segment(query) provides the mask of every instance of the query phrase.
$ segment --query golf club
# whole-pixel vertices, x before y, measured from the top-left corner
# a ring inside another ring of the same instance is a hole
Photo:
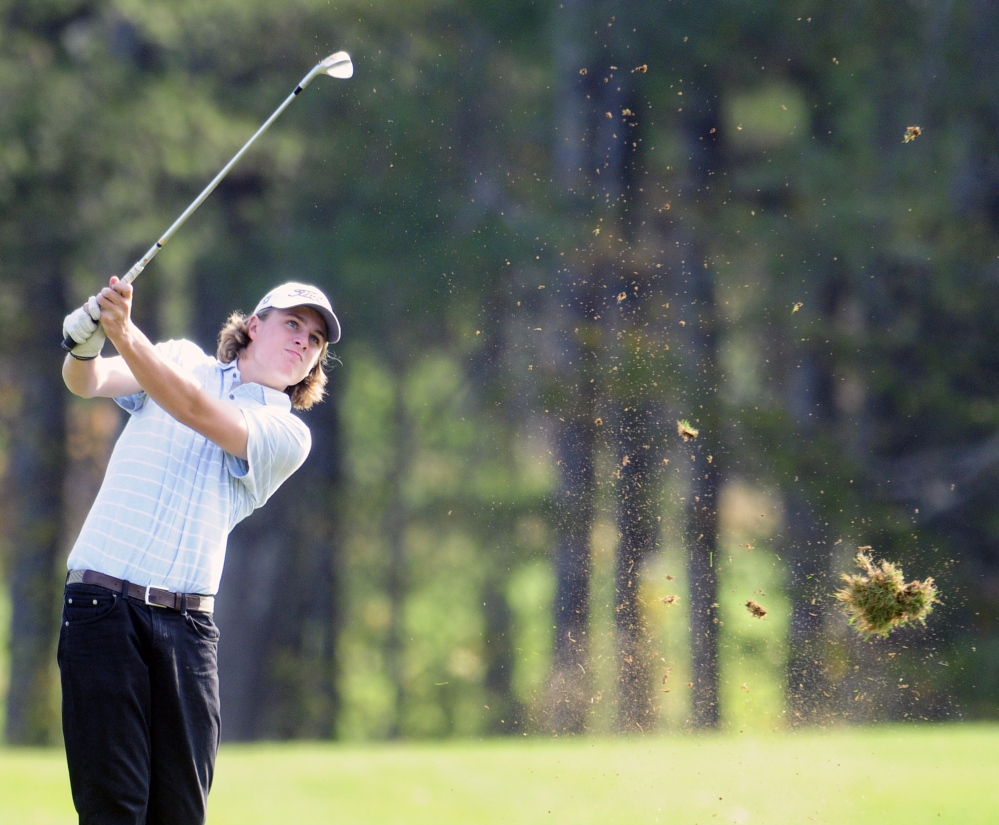
[[[350,57],[344,50],[330,55],[318,63],[299,83],[294,90],[263,124],[156,242],[131,268],[120,280],[131,283],[143,270],[176,231],[203,202],[255,141],[284,110],[299,93],[320,73],[339,79],[347,79],[353,75],[353,65]],[[70,337],[66,337],[62,343],[63,349],[70,353],[78,343]],[[80,308],[76,312],[87,312],[86,308]]]

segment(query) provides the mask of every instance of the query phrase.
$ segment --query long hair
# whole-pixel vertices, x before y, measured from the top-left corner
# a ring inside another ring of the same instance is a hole
[[[313,368],[305,378],[297,384],[285,388],[284,392],[290,396],[293,408],[297,410],[308,410],[323,398],[328,378],[323,368],[328,360],[328,341],[323,347],[321,354]],[[234,362],[249,345],[251,341],[248,328],[249,318],[237,311],[232,313],[220,332],[217,351],[217,359],[224,363]],[[272,312],[271,308],[264,308],[256,316],[262,320]]]

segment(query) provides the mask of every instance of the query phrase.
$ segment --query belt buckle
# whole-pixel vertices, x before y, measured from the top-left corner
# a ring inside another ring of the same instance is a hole
[[[172,594],[167,588],[149,585],[145,589],[144,601],[146,605],[157,607],[164,609],[166,609],[167,605],[160,604],[150,601],[150,592],[154,590],[163,592],[168,594]]]

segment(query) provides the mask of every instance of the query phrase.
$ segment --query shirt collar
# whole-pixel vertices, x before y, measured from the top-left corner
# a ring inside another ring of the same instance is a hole
[[[264,403],[268,406],[277,407],[284,410],[290,410],[292,405],[290,396],[286,393],[282,391],[256,384],[248,385],[258,388],[262,394]]]
[[[237,360],[227,363],[219,363],[220,370],[225,377],[233,395],[248,397],[267,406],[287,411],[291,410],[291,400],[287,393],[255,383],[242,384]]]

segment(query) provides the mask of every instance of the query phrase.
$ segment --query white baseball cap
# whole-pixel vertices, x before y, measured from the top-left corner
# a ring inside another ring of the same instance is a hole
[[[329,301],[322,291],[312,286],[295,282],[289,282],[275,288],[268,292],[260,301],[254,310],[253,315],[258,315],[260,311],[267,308],[288,309],[300,306],[306,306],[314,309],[324,318],[327,329],[327,341],[331,344],[337,343],[342,335],[340,325]]]

